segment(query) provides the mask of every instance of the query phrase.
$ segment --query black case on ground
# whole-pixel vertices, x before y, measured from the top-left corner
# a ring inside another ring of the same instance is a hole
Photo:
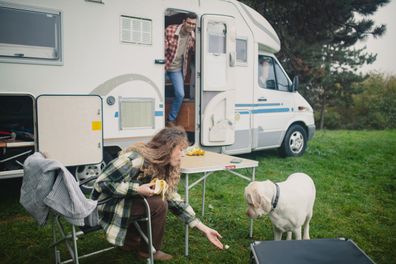
[[[264,264],[372,264],[374,263],[351,239],[317,239],[313,240],[292,240],[270,241],[256,241],[251,244],[251,263]]]

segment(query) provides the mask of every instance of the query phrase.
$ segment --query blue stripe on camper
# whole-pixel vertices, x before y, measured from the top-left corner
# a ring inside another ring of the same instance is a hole
[[[119,111],[115,112],[114,117],[117,118],[118,118],[119,115],[118,112]]]
[[[163,115],[163,111],[155,111],[155,116],[158,117],[162,117]]]
[[[252,112],[253,114],[266,113],[284,112],[288,112],[291,110],[288,108],[273,108],[269,109],[258,109],[252,110]]]
[[[263,103],[259,104],[235,104],[235,107],[252,107],[267,106],[279,106],[282,104],[280,103]]]
[[[253,114],[269,113],[286,112],[293,111],[288,108],[272,108],[268,109],[257,109],[249,111],[238,111],[239,114],[244,115],[252,113]]]

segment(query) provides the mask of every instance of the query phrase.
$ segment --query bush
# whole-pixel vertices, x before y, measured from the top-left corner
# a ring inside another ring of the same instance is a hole
[[[352,96],[352,102],[347,105],[343,105],[341,101],[334,106],[327,108],[325,112],[325,128],[330,129],[387,129],[396,128],[396,76],[385,76],[382,74],[371,74],[371,76],[363,82],[354,85],[353,89],[358,92]],[[315,112],[315,121],[319,122],[320,118],[320,112]]]
[[[360,85],[363,91],[363,92],[354,96],[353,99],[355,122],[355,128],[383,129],[388,128],[396,128],[396,76],[386,77],[381,74],[374,74]]]

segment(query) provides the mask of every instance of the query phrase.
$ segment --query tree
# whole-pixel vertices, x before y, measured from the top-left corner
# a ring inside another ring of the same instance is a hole
[[[353,109],[348,110],[354,116],[350,123],[355,128],[369,128],[373,129],[396,128],[396,76],[385,76],[381,74],[371,74],[370,77],[363,82],[355,85],[359,92],[353,96]]]
[[[379,7],[385,5],[390,0],[349,0],[343,1],[325,0],[321,1],[309,0],[296,1],[276,0],[261,1],[257,0],[245,0],[244,2],[256,10],[269,20],[281,39],[282,47],[278,57],[289,74],[300,76],[301,82],[300,92],[308,99],[315,109],[320,109],[320,129],[324,126],[324,115],[326,107],[336,104],[344,104],[352,100],[353,89],[349,88],[353,82],[365,80],[366,76],[359,75],[356,70],[365,63],[373,63],[377,55],[365,53],[365,48],[359,49],[350,48],[358,41],[370,36],[379,37],[386,31],[385,25],[375,26],[373,21],[365,17],[373,14]]]

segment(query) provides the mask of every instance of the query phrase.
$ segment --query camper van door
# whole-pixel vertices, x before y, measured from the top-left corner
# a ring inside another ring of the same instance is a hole
[[[37,120],[38,150],[48,155],[49,158],[57,160],[66,166],[74,166],[86,164],[96,164],[102,162],[103,156],[102,102],[101,96],[93,95],[42,95],[37,98],[36,107],[37,105]]]
[[[253,149],[257,149],[277,147],[281,144],[283,137],[294,115],[294,93],[289,91],[289,86],[291,82],[279,63],[275,58],[269,55],[259,54],[257,59],[258,71],[257,81],[255,85],[254,94],[253,125],[254,125],[253,140]]]
[[[233,144],[235,140],[234,109],[235,80],[234,82],[235,46],[236,37],[235,30],[235,22],[233,17],[218,15],[203,15],[201,19],[201,37],[202,41],[201,52],[202,63],[201,68],[201,87],[202,91],[201,112],[201,144],[205,146],[220,146]]]

